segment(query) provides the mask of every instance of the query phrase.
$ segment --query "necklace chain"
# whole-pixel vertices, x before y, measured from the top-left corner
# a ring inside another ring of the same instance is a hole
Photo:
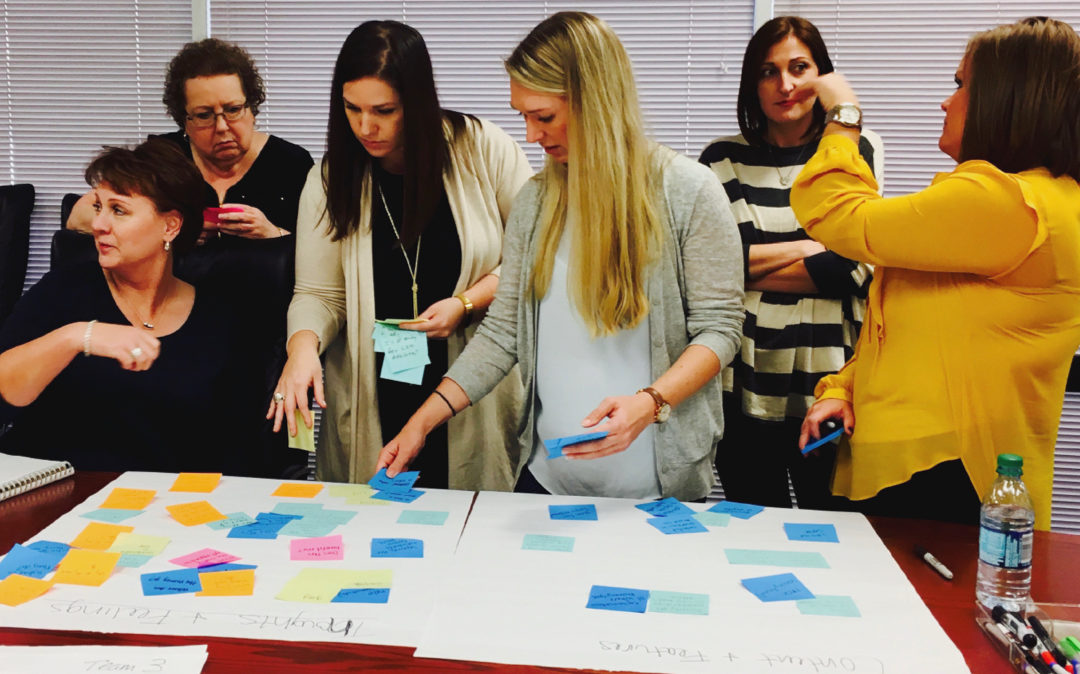
[[[789,187],[794,177],[800,170],[804,162],[805,155],[811,144],[805,145],[799,154],[794,165],[786,176],[781,172],[779,164],[774,154],[772,144],[766,143],[771,160],[778,177],[781,186],[785,188]]]
[[[411,293],[412,291],[413,315],[415,319],[418,315],[418,287],[417,278],[420,249],[422,234],[417,238],[415,258],[414,262],[410,261],[393,218],[388,207],[381,185],[381,182],[376,179],[376,184],[383,207],[403,255],[410,275],[412,280]]]
[[[154,330],[154,324],[147,320],[143,319],[140,313],[134,305],[129,303],[124,299],[123,303],[128,305],[129,309],[136,315],[136,318],[143,328],[150,330]],[[110,274],[106,276],[108,284],[114,290],[117,301],[121,302],[121,294],[118,287]],[[153,317],[153,308],[151,305],[151,320]]]

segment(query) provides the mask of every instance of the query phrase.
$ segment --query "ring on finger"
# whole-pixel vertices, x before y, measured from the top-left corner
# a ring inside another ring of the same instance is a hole
[[[275,404],[279,404],[284,402],[285,397],[283,393],[279,392],[275,392],[273,397]]]
[[[137,358],[143,354],[141,347],[136,346],[130,350],[130,354],[133,358]]]

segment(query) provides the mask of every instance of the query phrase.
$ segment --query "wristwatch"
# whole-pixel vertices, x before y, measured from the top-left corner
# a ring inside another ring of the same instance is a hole
[[[839,103],[830,108],[825,118],[825,125],[835,122],[845,127],[862,130],[862,112],[858,105],[851,103]]]
[[[671,408],[669,404],[657,390],[651,387],[646,387],[638,390],[636,393],[640,393],[644,392],[648,394],[653,398],[655,405],[655,409],[653,423],[661,423],[665,422],[670,418]]]

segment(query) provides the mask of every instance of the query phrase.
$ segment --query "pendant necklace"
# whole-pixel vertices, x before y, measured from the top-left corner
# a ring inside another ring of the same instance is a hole
[[[800,152],[793,167],[786,176],[781,172],[779,164],[775,157],[772,145],[766,142],[766,146],[775,169],[780,183],[782,187],[786,188],[790,187],[792,181],[799,171],[804,163],[804,157],[807,150],[811,146],[808,143]]]
[[[130,309],[135,315],[137,320],[145,330],[154,330],[154,324],[148,320],[144,320],[134,305],[128,305]],[[108,284],[115,294],[115,297],[118,303],[120,302],[120,294],[119,289],[113,280],[111,274],[107,274],[106,277]],[[151,320],[153,317],[153,307],[151,307]],[[126,300],[124,302],[126,305]]]
[[[418,318],[418,291],[417,276],[420,247],[422,235],[418,236],[416,247],[415,262],[410,261],[397,229],[393,218],[388,207],[381,185],[381,181],[375,180],[382,205],[389,221],[405,260],[412,282],[411,288],[412,294],[413,318]]]

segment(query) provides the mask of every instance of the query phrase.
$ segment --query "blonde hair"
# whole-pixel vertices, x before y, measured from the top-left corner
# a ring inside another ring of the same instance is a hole
[[[647,269],[660,252],[665,237],[664,224],[659,215],[659,169],[660,148],[645,136],[630,59],[617,36],[605,22],[584,12],[559,12],[537,25],[503,64],[511,79],[527,89],[564,97],[568,105],[568,163],[548,159],[541,175],[544,186],[538,251],[531,274],[534,297],[542,298],[549,288],[555,255],[568,220],[574,224],[568,283],[571,298],[592,335],[610,335],[622,329],[635,327],[648,315],[649,305],[645,290]]]

